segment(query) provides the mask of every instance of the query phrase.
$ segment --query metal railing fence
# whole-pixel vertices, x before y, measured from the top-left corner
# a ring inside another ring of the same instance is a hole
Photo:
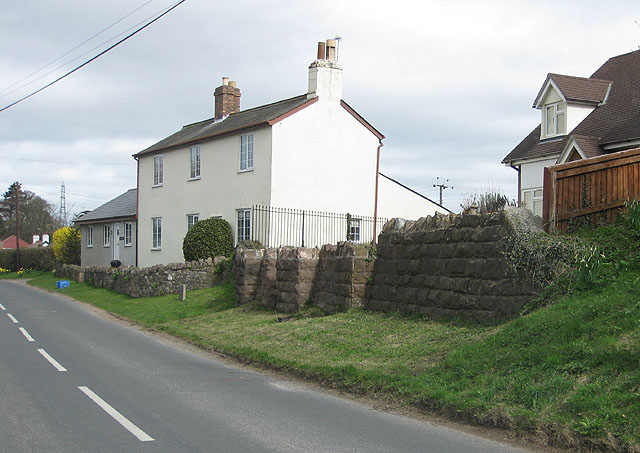
[[[341,241],[350,240],[357,243],[369,243],[373,240],[374,222],[374,217],[351,214],[344,214],[320,211],[256,205],[251,208],[251,239],[259,242],[266,247],[290,246],[299,247],[319,247],[325,244],[335,244]],[[379,232],[388,219],[379,217],[377,221],[377,231]]]

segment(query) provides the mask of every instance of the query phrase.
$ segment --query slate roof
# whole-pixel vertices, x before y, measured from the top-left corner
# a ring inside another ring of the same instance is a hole
[[[596,107],[589,115],[566,136],[540,141],[540,126],[537,127],[503,159],[502,163],[509,164],[513,161],[556,155],[562,151],[570,136],[590,137],[589,144],[589,154],[600,155],[605,153],[604,145],[640,139],[640,51],[635,51],[626,54],[610,58],[588,79],[594,83],[581,81],[577,78],[563,75],[561,83],[574,97],[593,98],[601,97],[606,82],[611,80],[611,88],[605,103]],[[586,94],[576,95],[573,90],[581,87],[586,90]]]
[[[249,128],[269,125],[269,122],[302,107],[307,103],[317,102],[317,98],[308,99],[306,94],[298,96],[231,114],[226,119],[217,121],[213,118],[185,126],[179,131],[138,153],[134,157],[195,143],[218,136]]]
[[[104,221],[119,218],[132,218],[136,216],[137,210],[137,189],[130,189],[123,194],[113,199],[90,212],[74,220],[74,223],[85,223],[99,221]]]
[[[534,102],[534,107],[538,107],[538,103],[549,80],[553,81],[559,89],[566,100],[572,102],[597,104],[603,102],[607,97],[612,82],[608,80],[570,76],[550,73],[547,78]]]

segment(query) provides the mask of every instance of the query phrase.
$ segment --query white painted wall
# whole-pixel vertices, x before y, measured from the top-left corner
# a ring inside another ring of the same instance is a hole
[[[436,204],[409,190],[392,180],[386,177],[381,175],[379,179],[379,187],[378,216],[388,218],[398,217],[410,220],[416,220],[422,217],[431,216],[438,212],[445,214],[449,213]],[[377,229],[380,231],[382,226]]]
[[[214,216],[221,216],[230,223],[235,237],[236,225],[236,209],[250,207],[255,204],[270,204],[271,146],[271,128],[265,127],[242,133],[254,133],[254,169],[250,171],[240,171],[240,134],[225,136],[201,144],[201,178],[189,181],[190,146],[160,153],[164,155],[164,184],[159,187],[153,187],[153,154],[139,157],[139,184],[138,188],[139,202],[139,267],[145,267],[160,263],[183,262],[182,242],[187,231],[187,214],[198,214],[201,220]],[[162,250],[152,250],[152,221],[154,217],[162,217]]]
[[[559,156],[553,156],[555,157],[528,163],[523,163],[521,166],[521,188],[522,190],[534,188],[540,188],[543,186],[544,168],[555,165]]]
[[[583,105],[567,104],[567,132],[569,133],[585,119],[596,107]]]
[[[376,161],[379,139],[339,104],[339,100],[320,97],[318,101],[273,126],[273,148],[271,202],[273,206],[356,214],[372,216],[374,208]]]

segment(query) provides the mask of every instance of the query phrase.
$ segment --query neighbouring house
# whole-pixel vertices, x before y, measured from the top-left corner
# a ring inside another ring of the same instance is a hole
[[[85,213],[74,220],[74,224],[81,230],[81,266],[109,266],[112,260],[118,260],[124,265],[137,265],[136,261],[137,255],[136,247],[137,239],[137,223],[136,219],[137,189],[131,189],[92,211]]]
[[[588,78],[549,73],[534,101],[533,107],[541,110],[541,123],[501,161],[518,172],[518,200],[520,205],[528,208],[542,217],[543,193],[543,172],[546,167],[605,154],[640,147],[640,50],[611,58]]]
[[[41,235],[33,235],[32,238],[32,242],[29,246],[30,248],[41,247],[48,247],[50,244],[50,240],[49,234],[45,233]]]
[[[378,172],[383,135],[342,99],[342,68],[337,60],[335,40],[318,43],[317,59],[309,66],[307,93],[246,110],[240,111],[240,89],[225,77],[214,93],[214,118],[183,126],[179,131],[134,155],[138,163],[138,262],[141,267],[162,263],[183,261],[182,242],[187,231],[199,218],[222,217],[231,224],[235,242],[254,240],[273,245],[275,230],[285,230],[295,223],[308,230],[317,226],[310,224],[328,213],[350,213],[348,226],[340,225],[355,241],[370,241],[383,226],[374,221],[373,234],[364,235],[360,225],[367,218],[405,217],[411,219],[448,211],[440,205]],[[307,241],[306,246],[322,245]],[[255,209],[260,206],[260,219]]]
[[[26,248],[30,246],[30,244],[22,239],[18,239],[16,242],[16,235],[12,235],[0,241],[0,249],[16,249],[19,243],[19,248]]]

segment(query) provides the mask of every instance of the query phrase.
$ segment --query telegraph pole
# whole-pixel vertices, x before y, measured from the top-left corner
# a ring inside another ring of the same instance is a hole
[[[453,182],[448,179],[443,179],[439,177],[436,177],[434,182],[433,183],[433,187],[439,187],[439,203],[442,207],[443,201],[443,190],[449,188],[453,189]]]
[[[17,268],[16,271],[20,271],[20,259],[19,226],[20,222],[19,209],[19,201],[20,183],[16,181],[15,185],[16,201],[16,264]]]

